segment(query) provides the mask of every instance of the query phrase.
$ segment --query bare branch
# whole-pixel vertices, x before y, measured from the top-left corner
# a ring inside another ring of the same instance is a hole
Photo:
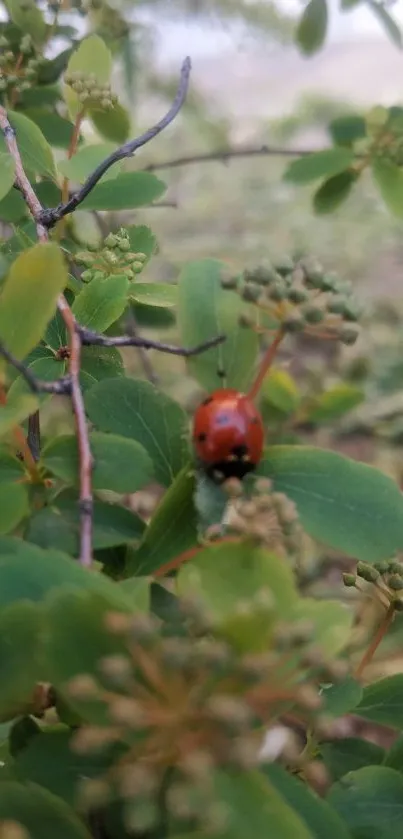
[[[82,186],[65,204],[61,204],[55,208],[41,210],[37,217],[41,224],[48,230],[52,227],[62,218],[76,209],[88,195],[111,166],[118,161],[127,158],[132,157],[137,149],[145,145],[166,128],[176,117],[185,101],[189,83],[191,64],[190,58],[188,56],[183,62],[178,89],[174,100],[169,110],[161,120],[137,138],[126,143],[112,153],[95,169]]]
[[[70,376],[65,376],[51,382],[47,382],[39,379],[33,374],[27,366],[13,356],[7,349],[1,341],[0,344],[0,354],[23,376],[30,388],[34,393],[38,393],[42,392],[60,395],[69,395],[71,391],[71,381]]]
[[[240,158],[269,156],[278,157],[304,157],[316,153],[320,149],[290,149],[279,147],[270,147],[266,145],[256,147],[252,146],[248,147],[234,149],[228,148],[205,153],[187,155],[149,164],[144,167],[143,171],[147,171],[151,172],[163,169],[176,168],[200,163],[219,162],[223,164],[228,164],[231,159]]]
[[[191,348],[185,348],[136,336],[132,336],[126,335],[113,337],[106,336],[92,331],[77,324],[76,325],[81,337],[81,342],[83,345],[111,347],[140,347],[146,350],[153,349],[165,353],[183,357],[191,357],[202,353],[226,340],[226,335],[221,335],[217,336]]]

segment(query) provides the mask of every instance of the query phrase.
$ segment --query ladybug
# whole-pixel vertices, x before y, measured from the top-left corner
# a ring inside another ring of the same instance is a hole
[[[264,432],[262,419],[252,400],[245,394],[233,389],[222,388],[211,393],[201,404],[195,414],[193,428],[193,442],[198,457],[207,474],[217,483],[232,477],[241,479],[256,467],[260,460],[263,450]]]

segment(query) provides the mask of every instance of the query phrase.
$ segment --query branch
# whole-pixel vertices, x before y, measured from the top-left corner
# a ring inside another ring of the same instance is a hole
[[[58,308],[64,320],[69,336],[70,359],[69,367],[72,405],[76,424],[79,453],[80,515],[80,541],[79,558],[81,565],[90,566],[92,562],[92,490],[91,486],[92,458],[89,443],[88,429],[86,421],[84,403],[79,381],[81,350],[81,343],[80,336],[76,329],[76,321],[65,297],[61,294],[58,299]],[[14,131],[8,119],[6,110],[0,105],[0,128],[3,133],[8,151],[13,157],[15,164],[16,181],[35,222],[38,240],[43,243],[48,242],[48,232],[41,219],[43,208],[32,187],[24,170]]]
[[[125,335],[121,336],[111,337],[100,334],[76,324],[76,328],[80,335],[82,345],[112,347],[124,347],[129,346],[136,347],[140,347],[146,350],[150,349],[154,349],[161,352],[184,357],[191,357],[202,353],[226,340],[226,335],[221,335],[217,336],[191,348],[186,348],[160,342],[136,336]]]
[[[84,200],[93,189],[105,173],[114,163],[126,158],[132,157],[137,149],[145,145],[166,128],[176,117],[184,103],[188,89],[191,66],[190,58],[186,57],[182,65],[179,86],[174,100],[169,110],[161,120],[137,138],[126,143],[112,153],[92,172],[79,191],[72,196],[68,201],[55,208],[41,209],[37,216],[37,220],[48,230],[54,226],[59,220],[76,209]]]
[[[30,388],[35,393],[44,392],[59,395],[69,395],[71,392],[71,380],[70,376],[65,376],[51,382],[47,382],[39,379],[20,361],[11,354],[0,341],[0,354],[23,376]]]
[[[233,158],[240,158],[268,156],[299,157],[308,156],[320,150],[318,149],[287,149],[279,147],[270,147],[266,145],[256,147],[247,147],[236,149],[225,149],[204,153],[190,155],[169,159],[161,162],[151,163],[145,166],[143,170],[151,172],[162,169],[175,168],[199,163],[218,162],[226,164]]]

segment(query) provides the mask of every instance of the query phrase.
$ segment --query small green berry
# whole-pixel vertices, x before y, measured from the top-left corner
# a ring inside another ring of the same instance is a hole
[[[104,241],[104,245],[108,248],[112,248],[119,247],[120,249],[120,239],[116,234],[110,233],[109,233],[105,239]]]
[[[304,289],[300,289],[292,287],[287,291],[287,299],[291,302],[298,305],[304,303],[309,299],[309,295]]]
[[[309,306],[304,308],[302,313],[305,318],[306,322],[310,324],[317,324],[323,321],[325,315],[324,311],[320,307],[314,306]]]
[[[343,573],[342,578],[343,576],[343,582],[346,587],[355,587],[356,585],[356,577],[354,574],[348,573]]]
[[[289,316],[284,320],[283,325],[284,329],[288,332],[300,332],[304,330],[305,325],[305,321],[302,316],[296,313]]]
[[[257,285],[251,283],[247,283],[244,287],[242,291],[242,299],[248,302],[257,302],[261,296],[262,292],[261,288]]]
[[[275,265],[275,269],[277,273],[284,277],[292,273],[294,266],[294,261],[290,258],[285,256],[278,261]]]
[[[341,330],[338,337],[341,342],[348,346],[353,345],[356,341],[359,335],[359,330],[352,327],[346,327]]]
[[[388,584],[389,588],[395,591],[399,591],[403,589],[403,577],[397,574],[395,574],[390,576],[388,580]]]
[[[285,299],[287,294],[287,291],[283,283],[277,282],[271,286],[267,290],[267,295],[272,301],[279,302]]]
[[[131,268],[134,273],[139,273],[143,270],[144,266],[142,262],[138,261],[134,261],[136,262],[131,263]]]

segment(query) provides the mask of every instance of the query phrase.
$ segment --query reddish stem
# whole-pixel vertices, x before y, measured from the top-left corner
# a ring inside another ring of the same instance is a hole
[[[355,674],[357,679],[361,677],[366,667],[372,660],[375,653],[387,632],[393,621],[395,613],[394,603],[391,603],[383,618],[379,627],[356,669]]]
[[[249,391],[248,395],[251,399],[255,399],[262,385],[266,375],[270,368],[273,362],[279,347],[285,335],[285,331],[283,327],[280,327],[265,354],[259,368],[258,373]]]

